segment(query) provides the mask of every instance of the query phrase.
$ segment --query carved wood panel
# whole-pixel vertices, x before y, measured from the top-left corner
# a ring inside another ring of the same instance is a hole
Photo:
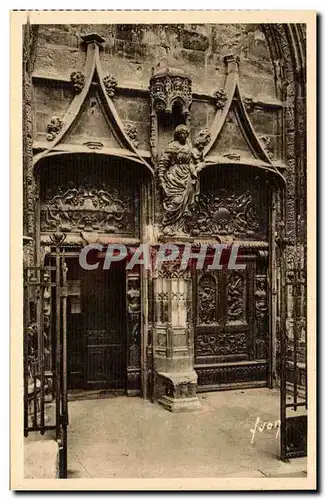
[[[199,375],[199,391],[201,385],[230,385],[246,381],[244,373],[248,375],[247,380],[249,384],[255,383],[257,374],[259,384],[266,383],[268,367],[267,363],[268,339],[267,276],[262,274],[263,268],[259,265],[258,269],[254,256],[249,256],[245,258],[246,268],[242,270],[217,270],[193,271],[193,293],[195,349],[195,368]],[[248,368],[259,360],[262,366],[258,368]],[[240,368],[241,376],[237,376]]]

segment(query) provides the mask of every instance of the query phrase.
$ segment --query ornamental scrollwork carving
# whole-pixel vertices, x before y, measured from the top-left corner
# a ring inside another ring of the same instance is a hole
[[[191,213],[197,200],[199,193],[199,187],[198,172],[204,168],[205,164],[203,156],[203,149],[210,139],[210,134],[205,130],[201,131],[195,140],[193,148],[190,140],[188,127],[184,125],[179,125],[174,132],[174,140],[170,143],[161,157],[158,167],[158,178],[163,191],[163,205],[164,209],[163,224],[165,234],[173,234],[182,228],[184,218]]]
[[[215,100],[215,105],[217,109],[218,110],[222,110],[224,107],[227,101],[227,95],[224,89],[221,88],[221,89],[216,90],[213,95],[213,96]]]
[[[126,134],[130,139],[135,148],[137,148],[139,147],[139,143],[137,139],[137,129],[135,125],[133,124],[127,124],[124,128]]]
[[[81,93],[82,89],[84,88],[85,82],[85,76],[82,72],[78,71],[75,71],[71,73],[70,78],[71,81],[73,86],[74,92],[77,94]]]
[[[192,102],[192,98],[191,79],[180,70],[175,70],[168,68],[162,70],[158,70],[157,73],[152,75],[150,82],[150,95],[153,107],[157,111],[163,111],[167,113],[172,113],[172,109],[175,102],[178,102],[181,106],[182,115],[189,115]]]
[[[108,184],[104,184],[99,188],[92,186],[87,183],[77,186],[73,182],[69,182],[67,186],[58,186],[54,189],[48,188],[45,192],[41,208],[41,231],[52,231],[58,228],[67,232],[94,231],[104,231],[116,233],[122,233],[133,234],[135,229],[134,225],[133,200],[131,194],[119,191],[114,185]]]
[[[47,137],[46,137],[48,141],[53,141],[63,127],[63,122],[61,118],[57,116],[53,116],[51,120],[47,126]]]
[[[196,342],[196,356],[226,355],[247,353],[247,334],[243,332],[231,332],[233,333],[201,334],[197,335]]]
[[[116,78],[112,75],[108,75],[104,77],[103,82],[104,85],[107,93],[109,97],[113,97],[115,94],[116,88],[118,83]]]

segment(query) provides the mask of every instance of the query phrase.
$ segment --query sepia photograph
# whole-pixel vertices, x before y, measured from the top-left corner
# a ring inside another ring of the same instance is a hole
[[[11,11],[12,237],[11,341],[12,351],[11,376],[11,489],[219,490],[316,489],[316,444],[315,205],[315,113],[316,13],[312,11],[195,12],[57,11]]]

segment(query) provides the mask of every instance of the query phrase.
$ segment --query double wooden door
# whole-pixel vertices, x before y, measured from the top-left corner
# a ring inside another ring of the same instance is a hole
[[[257,263],[255,258],[246,257],[246,268],[242,270],[229,270],[195,271],[193,279],[193,298],[195,350],[195,366],[198,376],[198,389],[202,391],[246,386],[250,387],[266,385],[268,381],[269,337],[268,326],[267,274],[265,266]]]
[[[126,374],[126,337],[125,274],[123,266],[114,265],[110,270],[103,270],[102,264],[95,270],[82,270],[75,261],[68,265],[68,299],[67,303],[68,359],[68,383],[70,389],[124,389]]]

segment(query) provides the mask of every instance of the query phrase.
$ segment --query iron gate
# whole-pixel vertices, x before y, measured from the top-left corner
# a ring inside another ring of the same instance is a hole
[[[280,257],[280,330],[279,334],[280,342],[280,385],[281,437],[281,443],[280,458],[285,461],[291,458],[307,456],[307,411],[308,407],[307,390],[307,328],[298,312],[302,306],[301,302],[305,296],[306,282],[305,273],[298,259],[294,258],[290,266],[286,264],[285,251],[289,244],[288,240],[284,237],[284,228],[281,227],[280,236],[277,243],[281,252]],[[292,306],[290,311],[289,297],[292,297]]]
[[[67,346],[66,323],[67,292],[66,279],[67,270],[64,253],[56,245],[55,265],[32,267],[25,268],[24,273],[24,436],[27,437],[30,431],[39,431],[42,435],[47,431],[55,431],[55,436],[58,444],[59,454],[58,474],[59,478],[67,478],[67,437],[68,415],[67,384]]]

